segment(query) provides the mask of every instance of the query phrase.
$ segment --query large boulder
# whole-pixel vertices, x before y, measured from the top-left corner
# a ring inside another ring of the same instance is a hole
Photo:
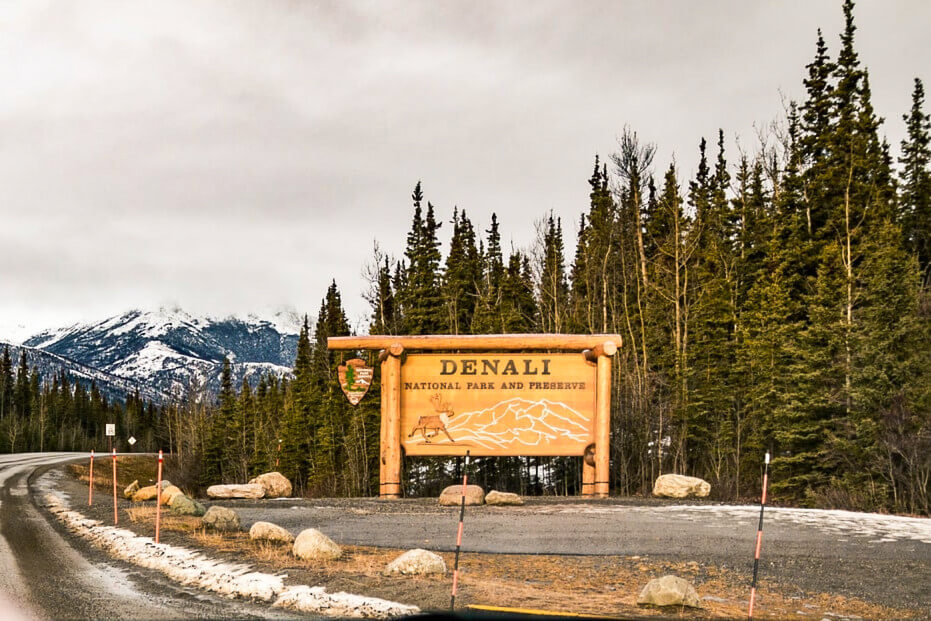
[[[177,515],[204,516],[207,511],[203,504],[183,494],[174,497],[170,505],[170,514]]]
[[[131,499],[136,492],[140,489],[140,486],[138,480],[134,480],[131,484],[124,489],[123,496],[127,499]]]
[[[638,605],[671,606],[687,606],[697,608],[701,607],[698,594],[688,581],[673,575],[667,575],[660,578],[651,580],[640,593],[637,601]]]
[[[439,498],[439,504],[442,506],[460,506],[463,486],[459,485],[453,485],[448,487],[443,490]],[[484,490],[479,485],[466,485],[465,498],[465,505],[483,505],[485,498]]]
[[[223,532],[235,532],[240,530],[241,524],[239,515],[231,509],[218,506],[211,506],[202,517],[204,526],[211,529]]]
[[[141,502],[155,499],[157,495],[157,485],[152,485],[150,486],[143,487],[134,492],[131,498],[132,502]],[[169,480],[162,480],[162,487],[163,493],[166,488],[174,487]]]
[[[294,542],[295,538],[291,533],[282,527],[269,522],[260,521],[254,523],[250,529],[249,533],[251,540],[290,544]]]
[[[407,575],[445,574],[447,570],[444,560],[438,555],[432,552],[421,549],[413,549],[404,553],[389,563],[383,573],[386,575],[394,575],[398,574]]]
[[[177,487],[173,485],[163,489],[161,493],[161,503],[164,507],[166,505],[170,506],[175,498],[179,496],[184,495],[182,491]]]
[[[262,485],[256,484],[231,484],[227,485],[214,485],[207,488],[207,497],[214,499],[259,499],[265,497],[265,489]]]
[[[506,506],[513,505],[515,506],[524,504],[524,502],[518,494],[506,492],[502,492],[491,490],[485,497],[485,503],[488,505]]]
[[[710,484],[702,479],[688,476],[673,474],[666,474],[658,477],[655,482],[652,492],[654,496],[676,498],[699,497],[707,497],[710,493]]]
[[[294,556],[304,560],[332,560],[338,558],[341,554],[341,550],[339,546],[328,537],[316,529],[311,528],[303,531],[298,535],[294,542],[292,550]]]
[[[260,475],[250,480],[248,484],[260,484],[264,489],[266,498],[290,497],[292,493],[292,485],[290,481],[279,472],[268,472]]]

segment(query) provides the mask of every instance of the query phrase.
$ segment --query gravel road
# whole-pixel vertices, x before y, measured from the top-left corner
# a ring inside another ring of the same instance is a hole
[[[690,504],[657,501],[607,500],[581,502],[576,499],[532,499],[523,507],[467,507],[463,548],[467,552],[590,555],[636,555],[666,560],[688,561],[746,570],[749,581],[759,513],[759,506],[733,506],[710,503]],[[838,511],[768,508],[765,516],[761,574],[806,591],[831,592],[891,606],[906,607],[931,612],[931,520]],[[305,528],[319,528],[339,543],[407,548],[454,549],[459,508],[439,508],[434,500],[353,500],[280,500],[260,502],[230,501],[221,503],[239,510],[245,529],[258,520],[272,521],[296,533]]]

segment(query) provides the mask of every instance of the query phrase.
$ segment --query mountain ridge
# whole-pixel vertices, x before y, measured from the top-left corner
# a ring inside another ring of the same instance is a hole
[[[153,311],[134,309],[96,322],[80,323],[41,332],[25,340],[22,347],[51,354],[85,368],[148,387],[158,401],[183,398],[193,391],[214,393],[218,390],[223,360],[227,357],[232,364],[234,382],[239,383],[246,377],[254,386],[260,376],[271,373],[281,377],[290,376],[295,355],[300,321],[296,312],[284,310],[269,319],[253,314],[244,316],[230,315],[224,318],[193,315],[177,307],[163,308]]]

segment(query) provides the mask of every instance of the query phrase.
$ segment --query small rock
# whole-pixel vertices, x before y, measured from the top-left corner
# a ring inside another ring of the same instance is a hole
[[[292,493],[292,485],[290,481],[279,472],[268,472],[260,475],[250,480],[248,484],[260,484],[264,489],[266,498],[290,497]]]
[[[203,517],[203,523],[205,527],[224,532],[234,532],[240,530],[241,523],[239,515],[234,511],[228,508],[217,506],[211,506],[206,512]]]
[[[311,528],[303,531],[298,535],[294,542],[292,550],[293,554],[297,557],[304,560],[332,560],[338,558],[341,554],[341,550],[339,546],[328,537],[316,529]]]
[[[136,492],[140,489],[140,486],[138,480],[134,480],[130,485],[125,488],[123,494],[125,499],[131,499]]]
[[[383,573],[387,575],[397,574],[410,575],[445,574],[447,570],[444,560],[438,555],[432,552],[421,549],[413,549],[404,553],[389,563]]]
[[[207,492],[208,497],[214,499],[259,499],[264,497],[265,493],[265,489],[262,485],[256,484],[232,484],[228,485],[216,485],[208,487]]]
[[[458,506],[461,504],[462,490],[462,484],[454,485],[448,487],[443,490],[439,498],[439,504],[442,506]],[[479,485],[467,485],[465,494],[466,498],[465,505],[483,505],[485,496],[484,491]]]
[[[491,490],[485,497],[485,504],[490,505],[506,506],[513,505],[515,506],[524,504],[524,502],[518,494]]]
[[[688,581],[673,575],[667,575],[650,581],[641,592],[637,601],[638,605],[671,606],[687,606],[695,608],[702,607],[697,593]]]
[[[174,496],[170,505],[170,513],[176,515],[181,515],[204,516],[206,512],[204,505],[193,499],[183,494]]]
[[[660,475],[656,480],[652,492],[654,496],[663,497],[679,498],[694,497],[707,497],[710,493],[710,484],[702,479],[674,474]]]
[[[294,542],[295,538],[291,533],[282,527],[269,522],[260,521],[254,523],[250,529],[249,533],[251,540],[265,541],[290,544]]]

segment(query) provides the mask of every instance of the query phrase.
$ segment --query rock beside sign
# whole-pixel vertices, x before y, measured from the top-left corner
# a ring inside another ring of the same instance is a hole
[[[487,505],[508,506],[519,506],[524,504],[523,499],[518,494],[506,492],[502,492],[491,490],[485,497],[485,502]]]
[[[292,485],[290,481],[279,472],[268,472],[260,475],[250,480],[248,484],[256,484],[261,485],[264,489],[266,498],[290,497],[292,493]]]
[[[214,499],[262,499],[265,495],[265,488],[261,485],[254,482],[249,484],[239,484],[215,485],[208,487],[206,492],[208,497]]]
[[[389,563],[383,573],[386,575],[415,575],[438,574],[445,574],[447,570],[444,560],[438,555],[432,552],[421,549],[414,549],[406,552]]]
[[[673,474],[666,474],[658,477],[655,482],[652,492],[654,496],[674,498],[701,497],[707,497],[710,493],[710,484],[702,479],[695,477]]]
[[[295,556],[303,560],[333,560],[339,558],[341,551],[340,547],[328,537],[316,529],[311,528],[303,531],[296,538],[293,545],[292,551]]]
[[[235,532],[240,530],[241,524],[239,515],[234,511],[228,508],[217,506],[212,506],[206,512],[203,517],[203,523],[205,527],[224,532]]]
[[[176,497],[184,495],[182,491],[177,487],[171,484],[170,486],[163,488],[161,494],[161,503],[164,507],[166,505],[170,506]]]
[[[170,505],[170,513],[176,515],[204,516],[206,512],[206,508],[199,502],[183,494],[174,497]]]
[[[131,500],[134,502],[141,502],[150,500],[154,500],[157,496],[157,485],[152,485],[140,488],[132,494]],[[170,481],[166,480],[162,480],[162,488],[163,492],[168,488],[173,487]]]
[[[295,538],[291,533],[282,527],[269,522],[260,521],[254,523],[249,531],[250,539],[258,541],[266,541],[274,543],[281,543],[290,544],[294,542]]]
[[[461,504],[462,490],[462,484],[450,486],[444,489],[439,498],[439,504],[442,506],[458,506]],[[469,506],[484,504],[485,498],[484,490],[479,485],[467,485],[465,495],[465,504]]]
[[[638,605],[671,606],[686,606],[696,608],[702,607],[697,593],[693,586],[687,581],[674,575],[667,575],[660,578],[651,580],[640,593],[637,601]]]

